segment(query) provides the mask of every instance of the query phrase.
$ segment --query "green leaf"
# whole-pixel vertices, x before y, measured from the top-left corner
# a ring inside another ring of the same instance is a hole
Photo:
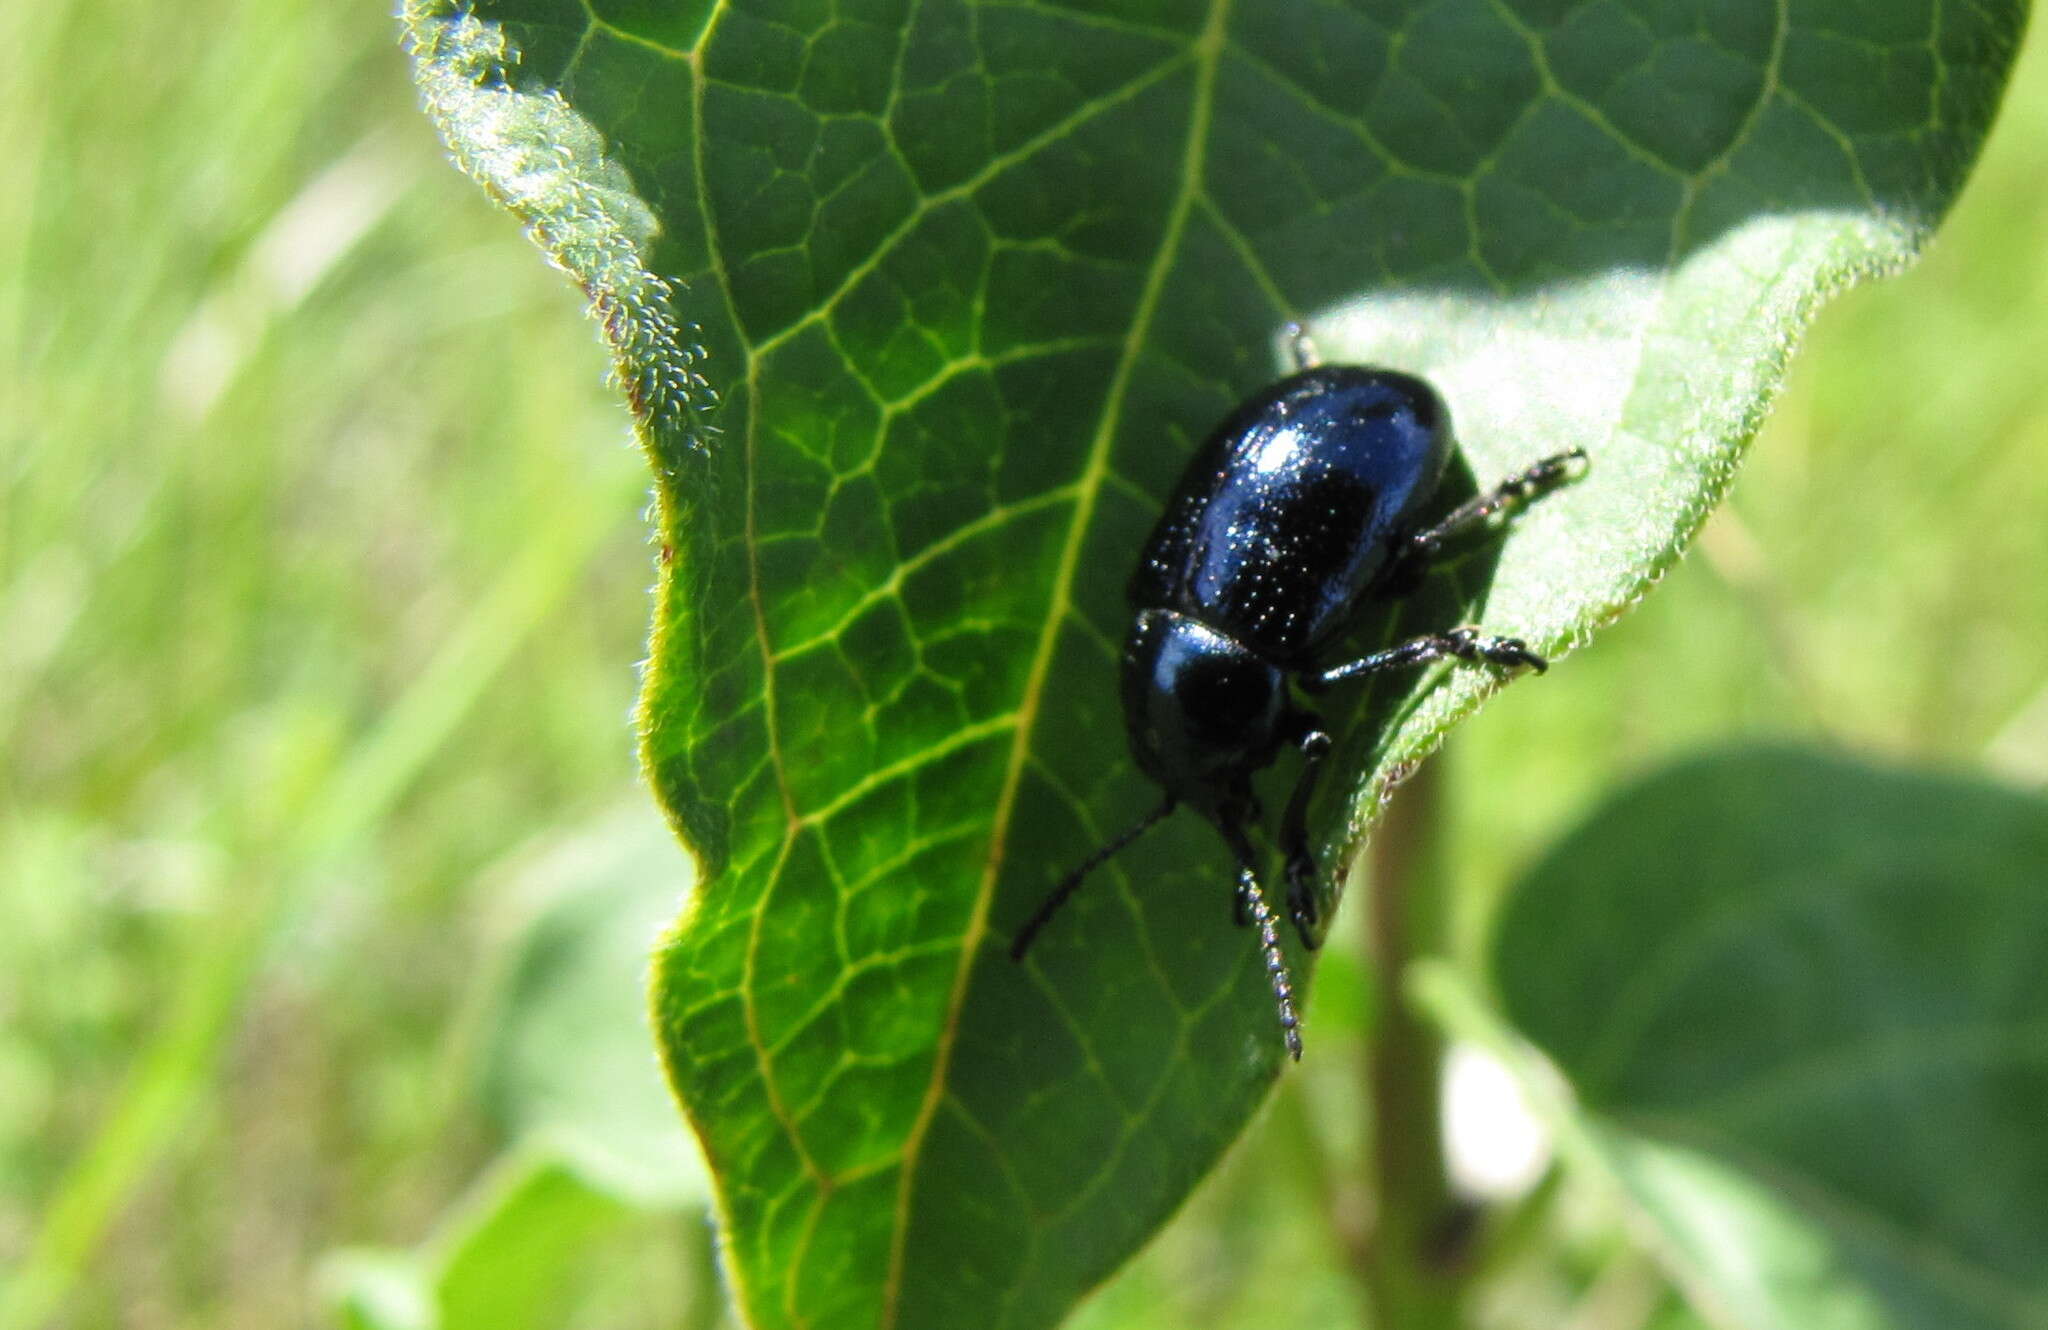
[[[2048,952],[2048,802],[1970,780],[1879,769],[1804,752],[1763,750],[1707,757],[1655,775],[1600,810],[1527,877],[1504,913],[1493,963],[1507,1018],[1567,1075],[1576,1103],[1552,1102],[1587,1159],[1619,1180],[1687,1293],[1717,1324],[1749,1330],[1880,1327],[1908,1330],[2016,1330],[2048,1323],[2048,1180],[2048,994],[2039,959]]]
[[[1425,371],[1447,392],[1477,482],[1570,444],[1594,455],[1587,481],[1539,505],[1491,557],[1437,578],[1405,625],[1473,620],[1560,652],[1621,611],[1673,559],[1720,492],[1808,312],[1827,292],[1907,259],[1951,200],[1987,126],[2021,18],[2017,6],[1546,3],[1110,0],[1091,3],[415,0],[407,20],[426,100],[461,164],[510,205],[592,295],[656,470],[665,562],[641,720],[648,771],[704,871],[657,974],[656,1009],[672,1077],[714,1168],[737,1293],[755,1326],[1046,1326],[1150,1235],[1241,1128],[1274,1076],[1280,1051],[1261,967],[1230,916],[1227,864],[1215,837],[1184,817],[1096,879],[1022,968],[1000,946],[1064,868],[1152,801],[1124,750],[1115,686],[1124,574],[1183,458],[1233,402],[1277,372],[1281,324],[1307,319],[1327,356]],[[1462,668],[1338,699],[1340,767],[1313,819],[1331,863],[1352,852],[1389,787],[1500,681]]]
[[[359,1249],[338,1253],[327,1262],[337,1306],[357,1330],[514,1330],[571,1324],[634,1266],[620,1249],[651,1245],[656,1265],[687,1274],[692,1263],[704,1266],[685,1293],[701,1324],[716,1318],[716,1278],[701,1221],[711,1193],[698,1153],[677,1121],[647,1039],[644,992],[648,956],[690,869],[661,817],[645,807],[622,811],[550,842],[539,855],[522,850],[496,892],[518,924],[483,1036],[481,1098],[516,1145],[499,1157],[417,1250]],[[642,1318],[662,1300],[640,1287],[631,1299]]]
[[[541,1153],[523,1152],[507,1156],[419,1252],[363,1250],[338,1253],[330,1260],[326,1280],[335,1287],[337,1304],[351,1330],[523,1330],[559,1326],[582,1290],[579,1273],[602,1268],[597,1255],[624,1236],[635,1219],[632,1209],[586,1181],[575,1167]]]
[[[710,1191],[699,1154],[680,1126],[647,1040],[645,989],[648,957],[691,873],[668,828],[652,809],[637,809],[610,817],[562,842],[510,880],[504,895],[546,899],[518,936],[485,1045],[482,1097],[510,1136],[575,1162],[586,1183],[619,1200],[647,1209],[706,1204]]]

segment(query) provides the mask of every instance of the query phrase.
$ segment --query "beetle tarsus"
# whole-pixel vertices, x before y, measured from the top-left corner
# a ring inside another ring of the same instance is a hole
[[[1548,661],[1530,649],[1521,639],[1487,635],[1472,627],[1462,627],[1443,633],[1422,635],[1372,655],[1327,669],[1315,677],[1316,685],[1324,687],[1365,674],[1413,667],[1448,658],[1477,663],[1482,662],[1503,668],[1528,667],[1541,674],[1547,669]]]
[[[1476,659],[1505,668],[1527,667],[1539,674],[1547,672],[1548,660],[1534,652],[1520,638],[1484,636],[1473,630],[1457,630],[1470,633],[1472,655],[1465,659]]]

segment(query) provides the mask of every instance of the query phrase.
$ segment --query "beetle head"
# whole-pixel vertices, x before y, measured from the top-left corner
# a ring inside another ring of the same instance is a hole
[[[1142,769],[1169,794],[1213,816],[1222,804],[1242,799],[1249,775],[1273,761],[1288,700],[1283,672],[1230,637],[1172,610],[1148,610],[1138,613],[1125,648],[1123,664],[1124,705],[1133,753]]]

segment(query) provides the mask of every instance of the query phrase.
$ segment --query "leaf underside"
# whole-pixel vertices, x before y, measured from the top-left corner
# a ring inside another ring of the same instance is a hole
[[[1508,1018],[1568,1075],[1575,1095],[1564,1130],[1586,1162],[1617,1180],[1681,1284],[1716,1324],[1747,1330],[2016,1330],[2048,1322],[2048,1138],[2040,1124],[2048,1092],[2048,990],[2039,977],[2048,942],[2048,801],[1965,779],[1873,769],[1832,756],[1759,749],[1696,760],[1648,779],[1596,814],[1522,882],[1502,920],[1494,968]]]
[[[1185,813],[1089,884],[1022,967],[1001,946],[1062,870],[1155,801],[1126,756],[1114,685],[1126,571],[1184,457],[1234,402],[1277,373],[1282,323],[1305,319],[1328,359],[1387,363],[1431,376],[1451,403],[1473,482],[1571,445],[1593,454],[1587,480],[1537,506],[1493,552],[1442,573],[1383,633],[1476,622],[1558,653],[1622,610],[1673,559],[1720,492],[1811,306],[1856,276],[1902,264],[1948,204],[1987,126],[2020,20],[2010,8],[1847,4],[1099,0],[1084,4],[885,0],[416,0],[406,17],[420,83],[457,156],[590,291],[655,466],[665,560],[642,714],[646,765],[704,875],[656,967],[655,1009],[669,1069],[717,1177],[730,1275],[755,1326],[1047,1326],[1150,1235],[1242,1127],[1274,1076],[1281,1049],[1256,952],[1231,924],[1226,855]],[[1344,863],[1387,789],[1499,681],[1462,667],[1332,698],[1342,769],[1313,815],[1326,863]]]

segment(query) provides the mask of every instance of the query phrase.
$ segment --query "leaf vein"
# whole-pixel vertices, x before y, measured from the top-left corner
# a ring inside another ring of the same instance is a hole
[[[1231,0],[1211,0],[1205,28],[1190,49],[1194,75],[1179,189],[1172,203],[1103,406],[1101,422],[1090,447],[1067,539],[1053,583],[1053,597],[1026,682],[1013,749],[991,831],[989,857],[962,942],[961,960],[949,1001],[948,1018],[935,1055],[931,1082],[906,1142],[880,1325],[892,1330],[898,1323],[909,1224],[908,1210],[921,1148],[941,1101],[957,1035],[957,1026],[1007,846],[1007,838],[1046,681],[1053,660],[1097,494],[1106,473],[1123,399],[1151,326],[1203,174],[1216,77]],[[1181,61],[1169,60],[1161,68],[1176,68]]]

